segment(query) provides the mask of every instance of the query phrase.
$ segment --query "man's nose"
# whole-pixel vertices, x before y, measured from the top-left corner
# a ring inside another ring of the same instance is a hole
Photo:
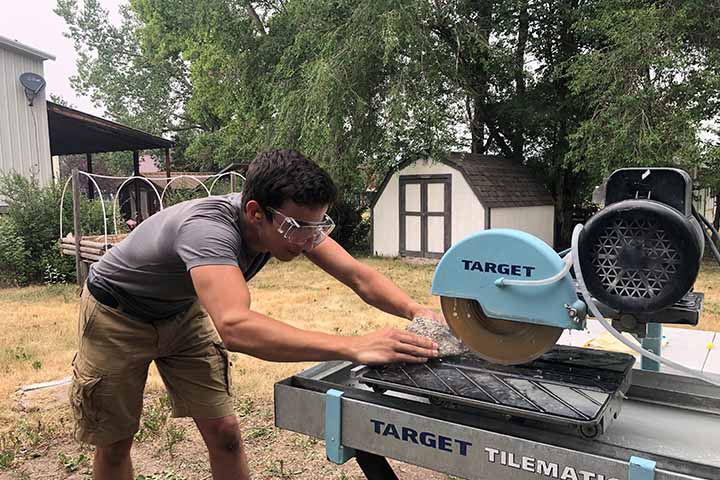
[[[313,238],[312,236],[308,238],[303,245],[303,252],[307,252],[311,251],[314,247],[313,242]]]

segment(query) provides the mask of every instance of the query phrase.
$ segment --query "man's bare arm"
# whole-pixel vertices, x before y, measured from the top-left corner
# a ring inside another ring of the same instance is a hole
[[[308,258],[325,271],[352,289],[367,303],[388,313],[411,320],[417,316],[428,316],[444,322],[441,315],[425,306],[412,300],[410,296],[387,277],[374,269],[351,256],[346,250],[331,238],[327,238],[317,247],[306,254]]]
[[[437,345],[426,338],[391,328],[385,328],[367,335],[352,337],[332,335],[299,329],[252,310],[249,291],[241,270],[235,266],[221,265],[209,265],[192,268],[190,273],[199,299],[208,312],[228,350],[245,353],[265,360],[286,362],[303,361],[347,360],[368,364],[399,362],[422,362],[437,355]]]

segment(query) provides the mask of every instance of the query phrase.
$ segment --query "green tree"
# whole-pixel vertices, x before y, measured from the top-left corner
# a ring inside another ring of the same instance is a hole
[[[720,24],[716,20],[720,7],[703,2],[604,1],[587,8],[577,27],[583,35],[596,41],[596,48],[575,58],[571,68],[573,93],[586,100],[592,112],[570,136],[573,146],[571,157],[579,168],[592,174],[594,178],[615,168],[630,165],[670,165],[692,169],[701,165],[707,154],[707,143],[700,138],[704,122],[716,119],[720,110]]]
[[[712,145],[698,134],[718,117],[718,6],[699,1],[667,2],[644,0],[550,0],[377,0],[369,3],[350,0],[269,0],[252,2],[169,0],[131,0],[118,27],[110,24],[95,0],[87,0],[81,10],[73,0],[60,0],[58,10],[68,22],[71,37],[82,52],[77,87],[105,103],[111,115],[156,132],[175,130],[180,164],[205,171],[252,158],[257,150],[271,145],[299,148],[329,169],[350,202],[368,183],[402,161],[424,157],[437,158],[454,149],[502,155],[536,169],[556,199],[558,244],[568,243],[573,211],[587,203],[592,186],[615,167],[631,165],[677,165],[692,169],[711,164]],[[697,172],[708,177],[711,168],[699,168]]]

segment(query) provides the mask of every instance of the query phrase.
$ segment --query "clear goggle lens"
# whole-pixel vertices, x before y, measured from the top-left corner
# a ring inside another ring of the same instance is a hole
[[[298,245],[305,245],[310,241],[313,248],[320,244],[324,239],[328,237],[335,227],[333,220],[326,214],[322,222],[301,222],[278,211],[272,208],[267,208],[275,215],[283,219],[278,226],[278,231],[288,242]]]

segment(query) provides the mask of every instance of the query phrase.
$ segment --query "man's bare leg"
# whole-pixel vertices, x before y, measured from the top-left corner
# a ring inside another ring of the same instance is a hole
[[[95,452],[93,466],[93,477],[96,479],[109,480],[133,480],[133,471],[130,454],[133,440],[132,437],[102,447],[98,446]]]
[[[214,480],[250,480],[250,473],[242,442],[239,426],[235,415],[212,419],[194,419],[209,451],[211,467]]]

